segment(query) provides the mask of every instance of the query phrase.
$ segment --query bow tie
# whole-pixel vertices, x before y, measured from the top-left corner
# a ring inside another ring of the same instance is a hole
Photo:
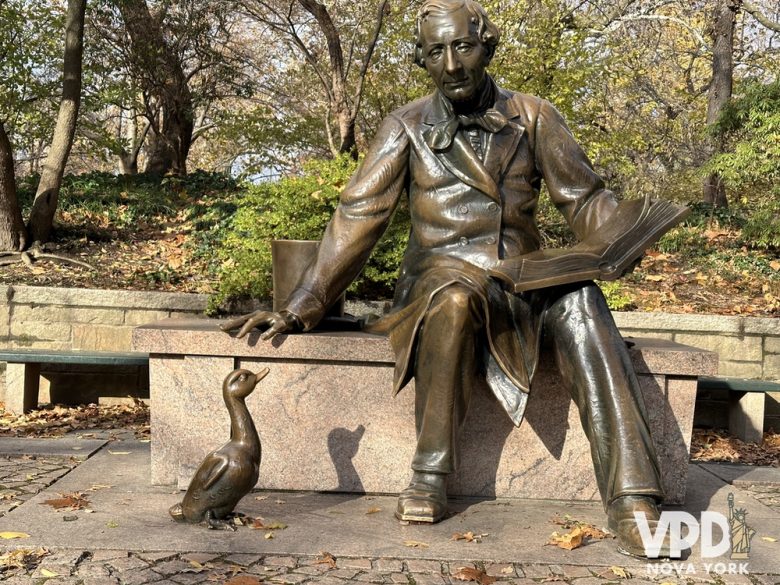
[[[454,115],[450,118],[436,124],[432,128],[427,140],[428,145],[434,150],[445,150],[450,146],[458,129],[462,127],[478,126],[491,133],[497,133],[506,126],[507,120],[505,116],[493,108],[490,108],[485,111],[477,114],[465,115]]]

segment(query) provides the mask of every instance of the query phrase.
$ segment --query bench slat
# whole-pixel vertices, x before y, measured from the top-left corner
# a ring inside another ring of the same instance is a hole
[[[72,350],[68,351],[62,351],[41,349],[19,349],[15,350],[0,350],[0,361],[11,363],[69,364],[100,365],[136,365],[143,366],[149,364],[149,354],[141,352],[104,352]]]

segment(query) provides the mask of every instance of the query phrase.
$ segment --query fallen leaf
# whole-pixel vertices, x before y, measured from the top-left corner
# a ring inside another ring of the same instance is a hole
[[[500,570],[500,572],[503,574],[508,575],[514,574],[514,568],[512,567],[506,567]]]
[[[251,524],[252,529],[279,530],[287,529],[288,525],[280,522],[273,522],[266,524],[263,518],[257,517],[259,518],[255,518]]]
[[[644,279],[647,281],[656,282],[664,281],[667,277],[665,275],[651,274],[647,274],[649,275],[645,275]]]
[[[265,539],[270,540],[274,538],[274,533],[272,532],[267,532],[264,536]]]
[[[372,507],[371,509],[370,507],[366,513],[366,515],[374,514],[380,512],[381,510],[381,508],[377,507]]]
[[[320,551],[320,556],[315,562],[315,564],[327,564],[332,568],[336,568],[336,559],[331,553],[324,551]]]
[[[224,585],[259,585],[262,581],[258,580],[257,578],[245,575],[238,575],[240,576],[235,576],[224,582]]]
[[[103,484],[93,484],[89,489],[89,491],[98,491],[104,489],[108,489],[114,487],[113,485]]]
[[[89,501],[82,492],[75,492],[71,493],[59,494],[62,497],[46,500],[42,503],[51,506],[56,509],[61,509],[68,508],[74,510],[84,509],[89,505]]]
[[[59,576],[59,574],[55,572],[45,568],[41,568],[41,575],[45,577],[49,577],[50,578]]]
[[[763,540],[769,542],[777,542],[777,539],[772,537],[766,536],[760,538]]]
[[[129,451],[113,451],[109,449],[108,452],[113,455],[128,455],[132,453]]]
[[[770,260],[769,265],[772,269],[776,271],[780,271],[780,261],[771,261]]]
[[[584,537],[584,533],[580,527],[575,527],[569,532],[562,535],[556,532],[551,535],[550,540],[545,544],[554,545],[566,550],[573,550],[583,545]]]
[[[281,505],[286,503],[286,501],[284,500],[278,499],[274,502],[277,504]]]
[[[412,540],[406,540],[404,541],[403,542],[404,546],[414,548],[428,548],[429,546],[428,544],[423,542]]]
[[[119,524],[115,521],[111,520],[105,525],[109,528],[115,528],[119,527]]]
[[[623,567],[617,566],[611,566],[606,570],[598,576],[602,578],[608,579],[614,576],[618,577],[622,579],[628,579],[631,577],[631,573]]]
[[[255,500],[260,501],[268,499],[268,497],[267,495],[263,495],[261,496],[255,496]]]
[[[476,534],[471,531],[464,533],[453,533],[451,540],[457,541],[461,540],[465,540],[467,542],[474,542],[479,543],[485,537],[489,535],[487,533],[483,534]]]
[[[476,582],[480,585],[490,585],[496,581],[496,578],[488,575],[482,570],[472,567],[460,567],[452,574],[452,578],[464,581],[472,581]]]
[[[31,572],[36,567],[42,558],[50,554],[48,550],[44,548],[40,548],[36,550],[26,549],[16,549],[0,555],[0,570],[9,569],[25,569]]]
[[[5,539],[20,539],[29,538],[30,536],[29,534],[21,532],[13,532],[7,531],[9,532],[0,532],[0,538]]]

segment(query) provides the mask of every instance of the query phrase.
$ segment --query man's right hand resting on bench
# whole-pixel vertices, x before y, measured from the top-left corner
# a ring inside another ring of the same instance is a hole
[[[278,334],[285,332],[299,330],[302,328],[298,319],[295,315],[287,311],[274,312],[270,311],[260,310],[235,318],[220,325],[221,329],[226,332],[230,332],[239,328],[239,330],[235,337],[241,338],[247,335],[250,331],[256,327],[264,331],[260,337],[263,340],[270,340]]]

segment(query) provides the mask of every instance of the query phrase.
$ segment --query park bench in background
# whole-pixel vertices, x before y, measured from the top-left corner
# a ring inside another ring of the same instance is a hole
[[[765,411],[766,394],[770,392],[780,392],[780,383],[762,380],[703,376],[698,379],[698,389],[705,391],[728,391],[729,398],[728,417],[729,433],[746,442],[761,442],[763,434]]]
[[[5,404],[6,410],[16,413],[27,412],[38,406],[41,370],[43,366],[55,364],[86,366],[105,366],[109,367],[130,366],[139,366],[148,367],[149,357],[147,353],[131,352],[66,351],[42,349],[0,349],[0,361],[7,362],[6,371],[6,387]]]

